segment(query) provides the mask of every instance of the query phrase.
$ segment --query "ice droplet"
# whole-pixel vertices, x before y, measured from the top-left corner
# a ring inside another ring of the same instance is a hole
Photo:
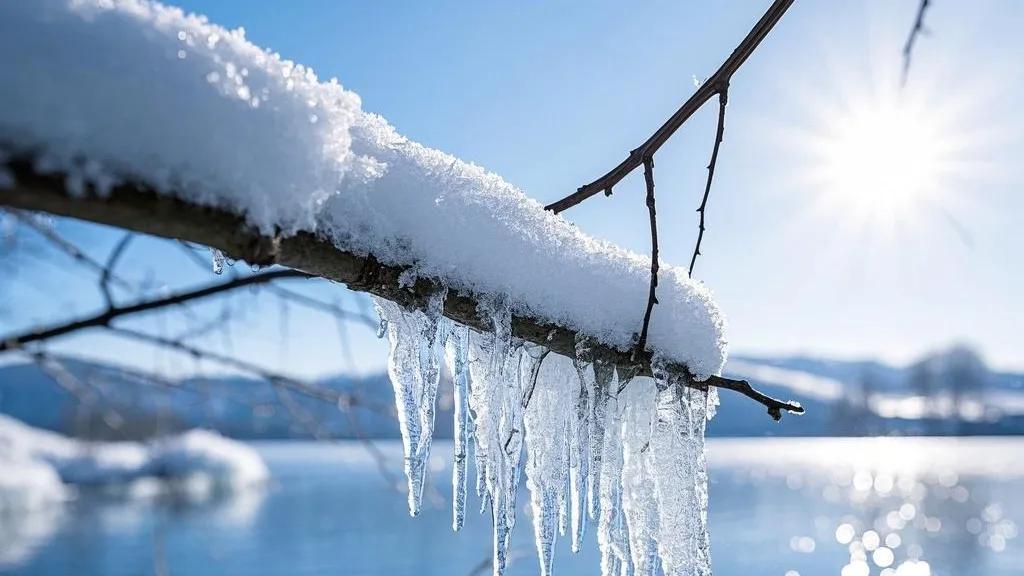
[[[226,260],[224,254],[218,249],[210,247],[210,251],[212,264],[212,270],[214,274],[219,275],[223,273],[225,261]]]

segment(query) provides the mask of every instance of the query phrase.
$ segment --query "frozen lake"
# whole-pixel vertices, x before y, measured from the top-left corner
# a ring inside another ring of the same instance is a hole
[[[282,442],[257,444],[273,473],[274,484],[261,492],[243,494],[211,504],[84,495],[56,510],[20,518],[0,517],[0,573],[16,575],[90,576],[183,575],[453,575],[488,574],[491,545],[489,515],[468,514],[465,530],[455,535],[450,528],[450,443],[436,446],[431,487],[421,516],[409,518],[405,498],[395,486],[403,486],[398,443],[381,443],[386,470],[357,443]],[[709,441],[712,555],[716,575],[841,576],[891,575],[988,576],[1019,574],[1024,563],[1024,538],[1017,533],[1024,518],[1024,438],[902,439],[726,439]],[[522,494],[509,575],[538,573],[526,495]],[[593,529],[582,554],[570,554],[567,539],[560,542],[554,570],[561,575],[596,575],[598,562]]]

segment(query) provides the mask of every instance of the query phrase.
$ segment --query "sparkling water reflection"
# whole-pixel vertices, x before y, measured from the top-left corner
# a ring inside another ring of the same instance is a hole
[[[785,576],[968,576],[1021,574],[1024,551],[1018,529],[1024,515],[1024,439],[728,439],[709,442],[712,551],[716,575],[758,574]],[[203,506],[177,501],[147,500],[126,501],[86,495],[45,516],[0,517],[0,573],[24,575],[247,574],[414,574],[421,576],[486,573],[490,547],[489,518],[471,513],[461,534],[450,532],[449,445],[438,446],[431,460],[434,490],[425,495],[424,512],[414,519],[408,517],[402,494],[400,447],[395,442],[383,446],[393,477],[385,482],[374,461],[356,444],[281,443],[260,445],[276,480],[264,494],[247,494]],[[526,494],[522,495],[509,575],[537,573]],[[598,560],[593,540],[577,555],[570,554],[567,541],[559,541],[555,562],[556,574],[597,574]]]
[[[1018,574],[1024,562],[1024,551],[1018,541],[1018,524],[1024,505],[1024,443],[1015,439],[809,439],[720,441],[711,448],[719,454],[712,458],[721,483],[711,488],[715,504],[721,504],[723,492],[757,491],[780,505],[768,515],[762,507],[756,515],[768,535],[780,528],[799,533],[789,537],[789,566],[780,567],[777,574],[838,574],[842,576],[901,576]],[[740,573],[743,568],[770,574],[754,565],[734,566],[731,557],[720,554],[727,538],[714,531],[719,573]],[[767,516],[777,515],[774,524]]]

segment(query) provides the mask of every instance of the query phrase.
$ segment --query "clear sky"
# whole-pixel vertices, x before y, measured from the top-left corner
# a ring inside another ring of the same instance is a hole
[[[899,362],[957,341],[974,344],[997,367],[1024,369],[1024,115],[1020,103],[1024,95],[1024,4],[1019,2],[935,0],[926,20],[931,33],[918,41],[907,87],[900,89],[901,50],[918,1],[823,2],[799,0],[732,81],[724,144],[708,213],[708,229],[694,275],[711,286],[728,318],[732,352],[873,357]],[[534,2],[524,3],[303,1],[286,3],[186,0],[179,4],[227,27],[244,26],[250,40],[309,66],[362,95],[364,109],[382,114],[407,136],[492,169],[545,203],[558,198],[605,172],[656,129],[694,89],[694,81],[712,73],[770,2]],[[696,233],[696,212],[714,132],[714,105],[706,106],[656,157],[662,258],[677,264],[688,263]],[[264,359],[276,358],[304,376],[336,369],[336,329],[296,312],[287,331],[300,341],[279,352],[280,318],[254,309],[247,329],[233,335],[234,346]],[[596,197],[564,214],[583,229],[641,253],[650,249],[641,179],[630,177],[611,198]],[[32,293],[29,281],[13,284],[14,323],[47,316],[90,287],[81,275],[64,279],[57,293]],[[142,243],[131,256],[138,265],[155,264],[176,278],[202,279],[201,272],[164,258],[156,243]],[[132,348],[108,338],[69,341],[111,359],[135,354]],[[356,351],[365,369],[384,365],[382,346],[360,331]],[[100,248],[115,238],[107,233],[71,227],[66,231]],[[341,287],[321,287],[319,293],[341,297]]]

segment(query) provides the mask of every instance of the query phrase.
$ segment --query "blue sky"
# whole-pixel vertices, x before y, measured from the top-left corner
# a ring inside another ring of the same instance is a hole
[[[975,344],[996,367],[1024,369],[1024,194],[1024,115],[1021,111],[1024,3],[934,1],[927,22],[932,34],[919,39],[907,88],[899,90],[900,53],[918,1],[896,2],[798,2],[732,81],[726,131],[708,214],[708,230],[694,275],[711,286],[728,318],[733,353],[811,353],[845,357],[876,357],[898,362],[959,340]],[[227,27],[245,26],[248,37],[360,93],[365,109],[382,114],[409,137],[488,167],[542,201],[555,200],[603,173],[649,135],[694,90],[694,79],[710,75],[770,3],[759,2],[415,3],[307,1],[288,3],[187,0],[179,4]],[[707,106],[656,157],[662,257],[676,264],[688,263],[696,232],[696,214],[714,131],[714,106]],[[268,299],[249,300],[246,327],[231,336],[235,349],[306,376],[337,370],[337,328],[295,310],[284,325]],[[611,198],[598,197],[564,214],[587,232],[643,253],[650,249],[641,180],[631,176]],[[14,325],[92,306],[88,278],[35,263],[13,285]],[[141,242],[128,262],[138,273],[155,266],[155,277],[202,281],[204,273],[155,242]],[[130,344],[92,335],[63,345],[111,359],[147,359]],[[360,368],[382,367],[384,348],[365,331],[352,333]],[[101,253],[118,236],[92,228],[65,226],[65,231]],[[838,146],[870,127],[864,161],[851,164]],[[352,299],[340,286],[309,287],[322,297]],[[45,281],[56,282],[59,290],[32,292]],[[880,163],[892,173],[873,173]]]

